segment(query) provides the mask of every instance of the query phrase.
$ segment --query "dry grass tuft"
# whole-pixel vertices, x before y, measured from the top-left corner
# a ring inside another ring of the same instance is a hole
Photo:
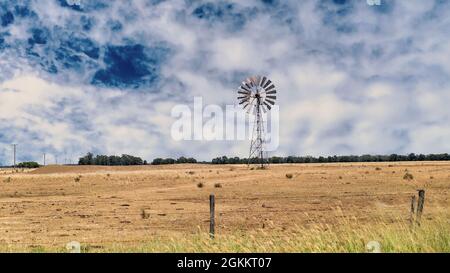
[[[409,174],[408,172],[404,174],[403,179],[406,180],[410,181],[414,179],[414,177],[410,172]]]
[[[141,212],[141,218],[144,219],[148,219],[150,218],[150,214],[146,209],[142,209]]]

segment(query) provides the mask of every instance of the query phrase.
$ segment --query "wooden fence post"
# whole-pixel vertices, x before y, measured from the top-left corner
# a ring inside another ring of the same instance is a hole
[[[423,210],[425,198],[425,191],[423,190],[419,190],[418,192],[419,197],[418,199],[418,203],[416,215],[416,221],[419,226],[420,226],[420,223]]]
[[[215,198],[214,194],[211,194],[210,197],[210,238],[213,239],[214,239],[215,231]]]
[[[410,221],[411,227],[413,227],[415,223],[415,216],[414,216],[416,212],[416,197],[417,196],[413,195],[411,197],[411,206],[410,217]]]

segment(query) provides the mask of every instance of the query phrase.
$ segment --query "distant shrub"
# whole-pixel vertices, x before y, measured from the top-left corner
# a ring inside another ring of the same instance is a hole
[[[214,186],[216,188],[222,188],[222,185],[219,183],[215,183]]]
[[[197,163],[197,160],[193,158],[187,158],[182,156],[177,159],[169,158],[164,158],[166,159],[160,158],[155,158],[152,162],[151,164],[154,165],[159,165],[178,164],[184,164],[188,163],[193,164]]]
[[[293,178],[293,174],[289,173],[287,175],[286,173],[286,178],[291,179]]]
[[[80,174],[79,176],[75,177],[74,180],[76,182],[80,182],[80,181],[82,177]]]
[[[17,165],[18,168],[38,168],[41,166],[36,162],[22,162]]]
[[[142,219],[146,219],[150,218],[150,213],[148,212],[144,209],[142,209],[141,212],[141,217]]]
[[[201,182],[200,181],[197,185],[198,188],[203,188],[204,186],[205,185]]]
[[[413,180],[414,179],[413,175],[409,173],[405,173],[405,175],[403,177],[404,180]]]
[[[376,167],[375,170],[379,171],[382,170],[380,167]]]
[[[78,164],[81,165],[100,165],[115,166],[122,165],[126,166],[133,165],[143,165],[148,163],[141,159],[141,158],[129,155],[124,154],[120,156],[113,155],[109,156],[105,155],[97,155],[95,156],[91,153],[89,153],[83,157],[79,158],[79,160]]]

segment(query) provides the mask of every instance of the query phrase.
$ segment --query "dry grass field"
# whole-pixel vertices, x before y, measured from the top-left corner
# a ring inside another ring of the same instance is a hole
[[[79,241],[86,251],[317,251],[362,251],[366,242],[378,238],[363,238],[358,234],[355,242],[339,237],[338,229],[345,229],[347,233],[359,228],[377,227],[374,237],[381,236],[380,240],[389,240],[382,232],[405,228],[409,215],[411,196],[417,194],[416,189],[426,189],[426,196],[422,228],[427,231],[427,245],[406,246],[396,249],[392,240],[400,236],[393,234],[391,240],[391,251],[447,251],[450,247],[450,238],[440,234],[450,231],[450,162],[400,162],[391,163],[304,164],[271,165],[268,170],[252,170],[243,165],[185,165],[118,167],[80,166],[50,166],[25,172],[0,169],[0,251],[63,251],[67,242]],[[209,242],[207,238],[209,223],[209,193],[216,194],[216,242]],[[255,241],[254,236],[278,238],[284,248],[271,243]],[[327,244],[335,242],[334,248],[313,246],[327,235]],[[345,240],[346,248],[340,248],[336,243]],[[308,235],[309,241],[302,237],[302,232]],[[406,173],[411,174],[411,180],[404,177]],[[245,240],[240,246],[238,240]],[[418,236],[416,232],[404,240],[412,236]]]

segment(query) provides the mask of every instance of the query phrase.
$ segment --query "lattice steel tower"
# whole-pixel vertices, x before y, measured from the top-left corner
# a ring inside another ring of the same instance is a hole
[[[267,153],[265,150],[265,139],[266,141],[264,126],[264,118],[263,113],[270,111],[276,100],[276,92],[275,85],[267,77],[261,76],[254,76],[246,79],[241,85],[238,90],[238,99],[239,103],[247,113],[254,115],[254,126],[252,131],[252,135],[248,161],[248,164],[254,162],[259,164],[262,169],[268,164]]]

